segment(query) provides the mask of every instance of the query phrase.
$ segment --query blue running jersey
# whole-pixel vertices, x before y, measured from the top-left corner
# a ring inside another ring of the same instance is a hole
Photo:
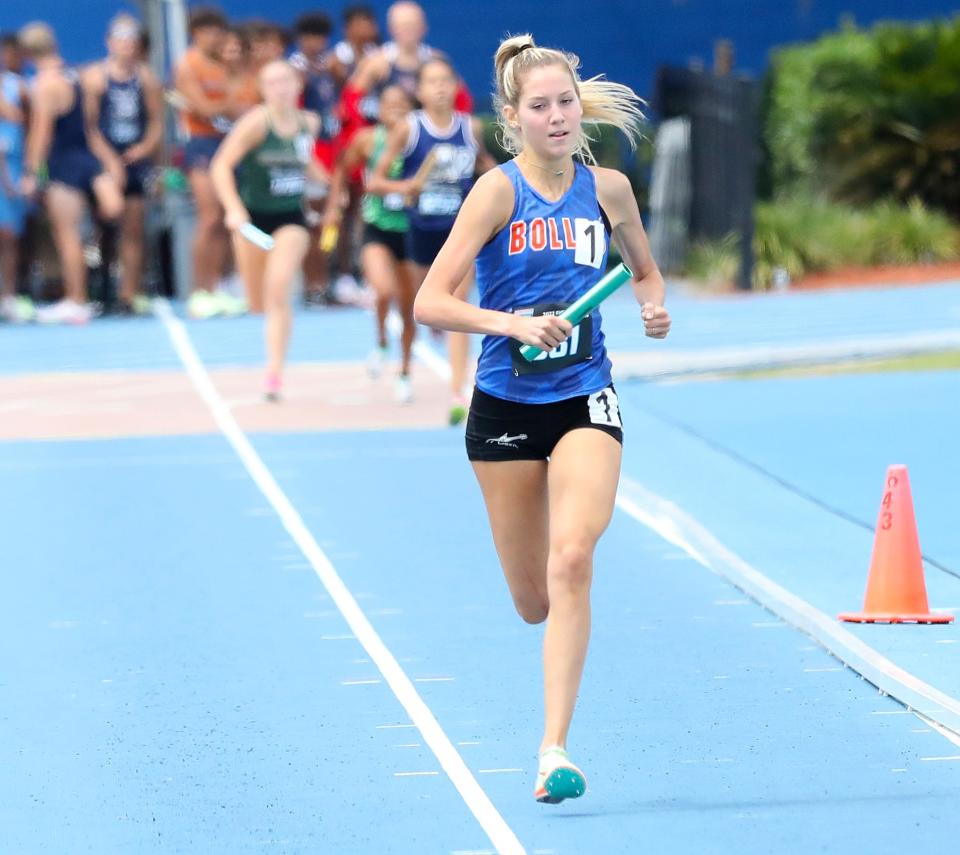
[[[476,259],[476,274],[481,308],[530,315],[557,314],[599,281],[606,268],[609,230],[597,198],[595,176],[586,166],[576,162],[572,185],[558,201],[550,202],[528,184],[513,160],[499,166],[514,186],[515,203],[510,222],[483,247]],[[549,403],[600,391],[611,383],[611,364],[606,351],[599,310],[594,310],[557,349],[528,364],[519,354],[519,343],[509,337],[485,335],[477,369],[476,384],[482,391],[499,398],[524,403]]]
[[[445,131],[438,130],[422,110],[409,114],[410,133],[407,145],[402,153],[404,160],[402,179],[413,177],[432,149],[436,149],[436,162],[415,205],[407,209],[411,228],[423,230],[447,230],[451,228],[464,199],[472,186],[476,160],[477,146],[473,136],[470,115],[455,112],[451,127]]]
[[[143,89],[139,75],[136,71],[130,79],[124,81],[116,80],[105,70],[107,85],[101,99],[99,126],[103,135],[113,148],[121,152],[143,139],[147,125],[147,111]]]

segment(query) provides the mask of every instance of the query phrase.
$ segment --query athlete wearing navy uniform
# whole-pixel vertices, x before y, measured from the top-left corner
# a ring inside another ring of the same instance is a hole
[[[517,611],[527,623],[547,622],[544,643],[545,723],[534,793],[539,802],[554,803],[584,794],[586,779],[565,750],[588,644],[593,551],[612,514],[620,468],[622,426],[598,311],[575,327],[557,315],[602,277],[611,238],[633,273],[633,285],[647,336],[664,338],[671,323],[664,306],[664,282],[650,254],[633,190],[622,173],[577,162],[593,162],[581,120],[612,124],[635,141],[642,117],[635,94],[625,86],[598,79],[580,81],[576,56],[536,46],[529,35],[504,40],[495,59],[498,116],[506,145],[518,155],[512,161],[481,176],[463,204],[449,236],[426,277],[415,304],[416,320],[443,329],[485,334],[466,435],[467,451],[486,502],[494,540]],[[455,295],[460,280],[476,262],[480,307],[471,305]],[[517,353],[520,344],[532,344],[546,353],[530,364]]]
[[[31,100],[31,121],[26,144],[24,171],[21,186],[25,196],[32,196],[38,189],[37,172],[46,161],[49,179],[44,198],[53,236],[61,263],[65,295],[63,300],[36,313],[41,322],[83,324],[91,318],[91,311],[87,304],[87,271],[80,230],[90,194],[96,200],[98,212],[103,221],[113,221],[121,214],[123,202],[121,193],[122,177],[111,164],[99,161],[90,150],[84,108],[86,80],[64,66],[52,31],[43,23],[32,23],[21,29],[20,40],[26,55],[33,59],[37,69]]]
[[[145,197],[153,159],[161,143],[163,106],[162,86],[141,58],[142,35],[139,23],[133,16],[122,13],[111,20],[107,37],[108,57],[87,71],[86,108],[91,149],[123,179],[124,206],[119,248],[123,274],[119,290],[121,312],[147,311],[148,307],[139,294],[144,262]]]
[[[453,109],[458,78],[447,60],[435,57],[422,65],[418,73],[417,97],[424,109],[411,114],[408,121],[390,131],[384,153],[368,182],[368,191],[382,196],[397,192],[408,199],[407,256],[414,288],[419,288],[450,231],[477,172],[484,172],[493,167],[494,161],[481,145],[482,127],[478,120]],[[452,399],[449,414],[451,424],[458,424],[466,414],[466,402],[463,396],[468,354],[467,337],[454,334],[449,337]],[[404,159],[402,177],[398,180],[388,178],[387,172],[396,156]],[[472,284],[472,268],[464,271],[459,293],[466,296]]]

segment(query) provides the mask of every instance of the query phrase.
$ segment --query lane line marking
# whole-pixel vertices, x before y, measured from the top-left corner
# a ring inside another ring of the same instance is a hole
[[[377,725],[374,729],[401,729],[414,728],[418,725],[410,723],[412,724],[397,724]]]
[[[960,761],[960,755],[954,755],[950,756],[943,756],[921,757],[920,760],[924,762],[953,762]]]
[[[481,787],[391,651],[387,648],[299,514],[241,428],[218,392],[191,341],[184,324],[176,318],[166,300],[154,300],[155,312],[163,324],[191,382],[252,479],[274,509],[287,532],[311,565],[355,636],[384,678],[468,807],[496,849],[503,855],[526,855],[524,847]]]
[[[415,678],[414,681],[416,683],[424,683],[447,682],[451,682],[455,681],[455,677],[424,677],[422,678]]]
[[[650,491],[629,477],[622,476],[616,500],[618,508],[671,543],[687,552],[706,568],[725,578],[741,591],[788,624],[807,634],[843,663],[858,673],[884,693],[909,708],[903,712],[916,711],[955,734],[960,734],[960,700],[925,682],[898,665],[865,643],[834,619],[767,577],[723,544],[702,524],[673,503]]]
[[[407,772],[395,772],[394,777],[415,777],[438,776],[441,774],[437,771],[411,771]]]
[[[381,684],[383,680],[377,679],[365,679],[361,680],[351,680],[341,681],[341,685],[347,686],[358,685],[368,685]]]

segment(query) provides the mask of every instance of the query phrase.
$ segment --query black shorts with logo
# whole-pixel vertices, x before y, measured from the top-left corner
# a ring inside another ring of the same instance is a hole
[[[466,444],[468,459],[475,461],[544,460],[550,457],[555,446],[566,433],[579,428],[591,428],[603,431],[622,444],[623,435],[618,398],[614,387],[610,385],[599,392],[544,404],[519,403],[492,396],[478,389],[474,390],[466,427]]]

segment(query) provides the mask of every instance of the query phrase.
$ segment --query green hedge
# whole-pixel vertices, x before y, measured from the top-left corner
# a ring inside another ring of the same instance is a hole
[[[756,208],[756,225],[753,247],[755,256],[754,287],[770,288],[777,268],[783,268],[793,281],[809,274],[847,266],[865,266],[928,263],[960,259],[960,231],[945,214],[929,210],[917,199],[904,206],[885,201],[867,209],[856,209],[845,205],[799,198],[788,201],[760,203]],[[714,286],[732,283],[736,277],[739,261],[737,238],[730,236],[721,241],[701,243],[691,248],[686,271],[691,278]]]
[[[882,23],[866,31],[850,26],[810,44],[785,48],[774,54],[766,87],[763,122],[768,189],[774,197],[786,194],[824,192],[832,199],[864,205],[887,197],[905,202],[913,198],[960,217],[960,21],[959,17],[916,24]]]

